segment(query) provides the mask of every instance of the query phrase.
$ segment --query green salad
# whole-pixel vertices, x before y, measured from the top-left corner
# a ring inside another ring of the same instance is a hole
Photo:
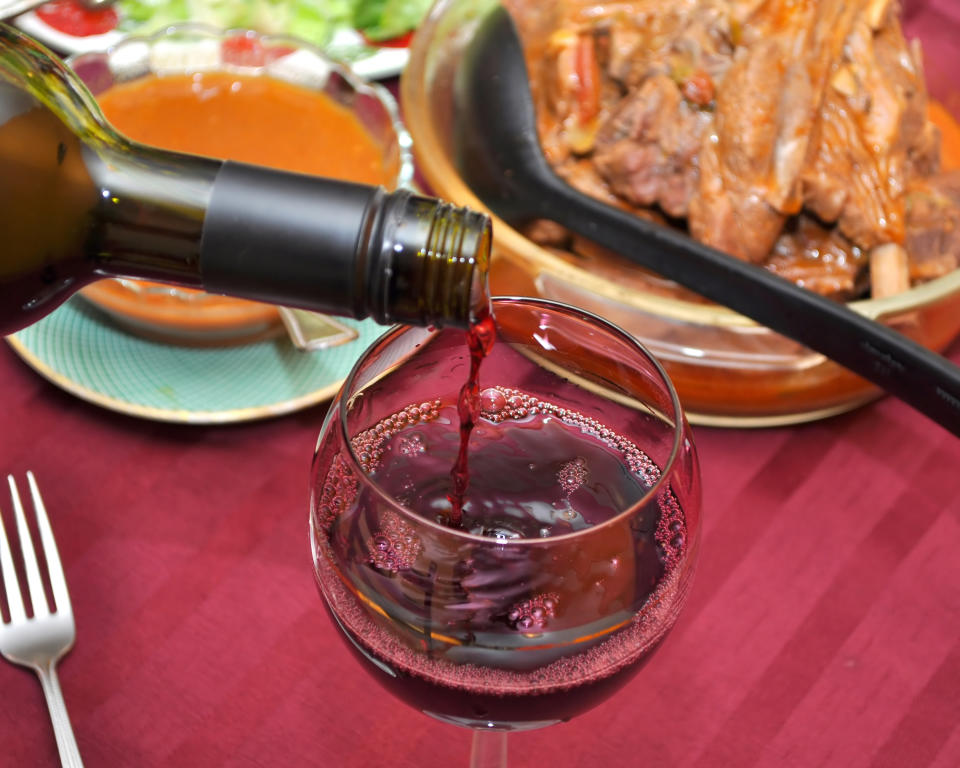
[[[170,24],[191,20],[222,28],[240,27],[254,29],[267,34],[289,34],[319,45],[328,45],[340,30],[357,30],[372,42],[388,40],[402,36],[417,26],[429,8],[432,0],[119,0],[118,5],[121,12],[120,30],[146,35]]]

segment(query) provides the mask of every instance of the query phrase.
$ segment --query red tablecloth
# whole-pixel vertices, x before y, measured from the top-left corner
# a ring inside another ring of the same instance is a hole
[[[88,405],[53,387],[0,344],[0,473],[36,472],[58,537],[78,624],[77,645],[60,665],[61,681],[86,767],[322,766],[326,768],[467,766],[469,734],[416,713],[383,693],[346,650],[325,614],[313,581],[307,536],[307,492],[310,461],[324,407],[270,421],[223,427],[172,426],[137,420]],[[511,762],[519,766],[609,766],[957,768],[960,757],[960,441],[892,398],[850,414],[810,425],[759,431],[696,429],[705,499],[702,559],[690,601],[670,639],[637,678],[614,698],[569,724],[511,736]],[[59,765],[41,689],[31,672],[0,662],[0,767]],[[957,45],[934,15],[921,18],[924,36]],[[934,57],[927,62],[928,79],[955,82],[956,70]],[[955,15],[952,0],[924,4]],[[0,487],[0,508],[9,516],[6,491]]]
[[[307,476],[323,407],[271,421],[233,426],[201,427],[162,425],[118,415],[81,402],[41,379],[5,346],[0,347],[0,471],[38,476],[61,548],[78,624],[77,645],[61,664],[61,681],[87,768],[102,766],[374,766],[409,767],[467,765],[468,732],[430,720],[382,693],[346,650],[324,612],[313,581],[307,537]],[[513,764],[545,766],[809,766],[954,768],[960,756],[960,441],[891,398],[856,412],[812,425],[761,431],[697,429],[706,504],[702,559],[690,602],[671,637],[641,674],[618,696],[567,725],[510,736]],[[42,692],[32,673],[0,662],[0,766],[58,765]],[[6,492],[0,488],[0,505],[9,516]]]

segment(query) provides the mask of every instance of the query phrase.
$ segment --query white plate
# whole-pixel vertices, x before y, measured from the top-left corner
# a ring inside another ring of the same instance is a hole
[[[48,25],[33,11],[17,16],[14,22],[19,28],[49,47],[66,55],[103,51],[120,41],[126,34],[118,31],[88,36],[75,36],[64,33]],[[367,79],[383,79],[401,74],[409,58],[409,50],[405,47],[380,47],[370,54],[348,59],[347,63],[358,76]],[[331,44],[331,51],[347,49],[364,44],[361,36],[356,31],[343,29],[337,32]],[[135,29],[129,34],[137,34]]]

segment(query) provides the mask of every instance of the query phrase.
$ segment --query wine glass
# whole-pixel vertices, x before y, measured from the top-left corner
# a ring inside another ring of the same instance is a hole
[[[472,358],[462,330],[397,327],[387,333],[361,357],[330,409],[319,438],[313,466],[310,524],[315,573],[327,609],[356,657],[383,686],[411,706],[440,720],[474,729],[472,766],[506,766],[506,732],[560,723],[604,700],[631,679],[671,629],[687,596],[699,543],[700,481],[695,449],[675,391],[660,365],[633,338],[593,314],[539,298],[495,298],[496,340],[479,369],[478,416],[468,439],[466,485],[460,508],[452,480],[462,433],[460,399]]]

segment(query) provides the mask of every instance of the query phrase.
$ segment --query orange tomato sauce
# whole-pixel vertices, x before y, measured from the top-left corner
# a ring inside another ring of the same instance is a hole
[[[269,77],[245,76],[221,72],[155,76],[111,87],[97,97],[106,118],[122,133],[139,142],[178,151],[269,166],[281,169],[393,187],[398,170],[396,158],[387,158],[355,114],[326,95]]]

